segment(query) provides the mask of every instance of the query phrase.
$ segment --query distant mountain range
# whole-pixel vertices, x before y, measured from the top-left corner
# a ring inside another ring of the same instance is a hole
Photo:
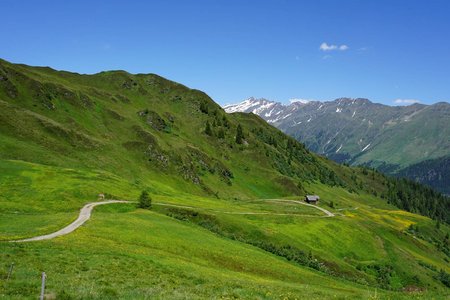
[[[389,106],[371,102],[367,99],[340,98],[330,102],[310,101],[299,101],[286,105],[265,99],[250,98],[240,103],[223,107],[228,112],[244,112],[257,114],[269,123],[306,144],[309,149],[315,152],[326,156],[338,162],[374,167],[388,174],[408,177],[427,184],[446,194],[450,194],[450,174],[449,170],[450,152],[450,103],[440,102],[432,105],[416,104],[405,106]]]

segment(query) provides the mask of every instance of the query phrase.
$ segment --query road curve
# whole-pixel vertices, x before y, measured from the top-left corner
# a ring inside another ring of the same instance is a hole
[[[237,212],[223,211],[211,210],[209,211],[228,214],[247,215],[269,215],[292,216],[299,216],[303,217],[308,216],[314,217],[310,215],[306,215],[287,213],[281,213],[259,212]],[[309,204],[302,201],[293,200],[275,199],[261,199],[261,201],[265,201],[286,202],[290,202],[307,206],[317,209],[321,211],[326,215],[322,217],[335,217],[335,214],[323,208],[316,205]],[[167,206],[177,207],[182,208],[188,208],[192,209],[199,208],[201,207],[196,207],[181,205],[172,204],[164,203],[154,203],[154,205]]]
[[[197,209],[201,209],[209,211],[207,212],[218,213],[236,215],[262,215],[283,216],[289,216],[308,217],[319,217],[321,216],[310,215],[291,213],[283,213],[261,212],[239,212],[214,210],[208,209],[201,207],[188,206],[165,203],[153,203],[153,205],[160,206],[174,207],[178,208]]]
[[[120,200],[106,200],[108,201],[95,202],[89,203],[82,207],[79,215],[77,219],[73,222],[67,226],[53,233],[48,234],[25,239],[9,241],[12,242],[27,242],[36,241],[47,240],[51,239],[71,233],[82,225],[88,220],[90,219],[92,210],[95,206],[108,204],[115,203],[130,203],[130,201]]]
[[[274,201],[287,202],[291,202],[303,205],[312,207],[321,211],[325,213],[326,217],[335,217],[335,214],[323,208],[316,205],[309,204],[302,201],[294,200],[274,199],[266,199],[266,201]]]
[[[88,220],[90,219],[92,210],[95,206],[116,203],[134,203],[133,201],[119,200],[108,200],[106,201],[87,203],[80,211],[78,218],[73,222],[67,226],[55,232],[46,235],[38,236],[30,238],[8,241],[11,242],[28,242],[46,240],[52,239],[61,236],[71,233],[82,225]],[[321,207],[314,205],[295,200],[273,199],[260,199],[267,201],[290,202],[312,207],[321,211],[326,214],[324,217],[335,217],[335,214]],[[259,214],[264,215],[292,215],[294,216],[298,214],[279,213],[259,212],[232,212],[214,211],[212,212],[219,212],[229,214],[255,215]],[[154,203],[154,205],[169,206],[184,208],[197,208],[195,207],[188,206],[163,203]],[[297,215],[300,216],[309,216],[307,215]]]

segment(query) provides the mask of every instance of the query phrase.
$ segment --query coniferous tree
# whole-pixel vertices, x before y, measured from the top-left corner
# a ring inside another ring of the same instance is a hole
[[[243,142],[243,133],[241,125],[239,124],[237,128],[236,139],[236,143],[238,144],[242,144]]]
[[[152,204],[152,200],[149,195],[147,191],[142,191],[142,192],[139,198],[138,207],[141,208],[146,209],[150,209]]]
[[[220,128],[218,132],[218,138],[220,139],[224,139],[225,137],[225,132],[223,128]]]
[[[223,121],[223,125],[227,128],[229,128],[230,127],[229,122],[225,115],[224,115],[222,119]]]
[[[210,136],[211,136],[213,135],[211,127],[209,121],[207,121],[206,124],[205,133]]]
[[[208,107],[205,101],[202,101],[200,104],[200,111],[203,113],[208,114]]]
[[[217,116],[216,119],[217,126],[222,126],[222,122],[220,116]]]

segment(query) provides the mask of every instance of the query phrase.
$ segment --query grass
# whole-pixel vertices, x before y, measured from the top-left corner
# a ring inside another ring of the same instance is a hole
[[[178,221],[155,213],[135,209],[130,205],[115,204],[96,208],[93,219],[75,233],[51,241],[23,244],[1,244],[3,266],[7,266],[6,261],[17,261],[13,278],[8,282],[3,282],[2,297],[13,298],[19,296],[33,298],[39,293],[39,272],[44,269],[48,275],[47,292],[57,297],[96,298],[214,298],[290,298],[300,296],[315,299],[332,296],[340,298],[347,297],[366,299],[375,294],[375,290],[337,279],[331,278],[313,270],[302,268],[254,247],[219,237],[207,231],[191,224]],[[388,292],[378,291],[379,296],[398,295]]]
[[[430,298],[443,299],[449,296],[448,289],[436,278],[439,269],[449,272],[448,257],[442,245],[450,227],[443,223],[439,230],[429,218],[402,211],[369,192],[374,189],[381,193],[387,189],[379,174],[365,175],[362,170],[340,166],[313,154],[255,116],[241,114],[227,115],[204,94],[153,75],[131,75],[125,72],[106,72],[90,76],[10,64],[0,60],[0,71],[17,90],[16,98],[10,86],[0,81],[0,299],[35,298],[39,291],[39,272],[47,272],[49,298],[68,299],[204,298],[317,299],[329,298],[392,299]],[[72,222],[83,205],[97,200],[99,193],[106,193],[114,199],[136,200],[142,190],[148,190],[154,203],[152,211],[136,209],[133,204],[114,204],[96,207],[90,220],[71,234],[51,240],[31,243],[10,243],[6,241],[50,233]],[[307,192],[321,195],[320,205],[337,215],[327,219],[320,210],[287,202],[277,202],[268,199],[299,199]],[[146,108],[169,125],[163,130],[156,129],[145,115]],[[205,121],[211,123],[213,132],[226,128],[225,138],[204,135]],[[243,127],[246,144],[238,146],[233,140],[238,123]],[[6,272],[13,261],[15,266],[12,278],[6,282]],[[411,224],[420,228],[420,234],[408,231]],[[199,111],[199,105],[205,102],[209,112]],[[164,206],[160,203],[184,207]]]
[[[383,298],[434,297],[438,299],[449,293],[433,279],[434,272],[419,265],[419,261],[450,271],[443,255],[428,242],[403,233],[410,223],[419,224],[424,233],[435,233],[434,223],[427,218],[402,211],[385,204],[379,204],[373,196],[355,195],[342,189],[313,184],[308,187],[320,192],[325,198],[333,196],[336,208],[324,207],[342,215],[332,218],[323,218],[320,211],[292,203],[263,200],[240,201],[201,197],[179,193],[180,197],[153,194],[154,202],[190,206],[194,208],[180,209],[199,213],[216,225],[213,229],[198,222],[173,218],[166,216],[169,207],[154,206],[154,211],[139,210],[132,204],[116,204],[96,207],[91,220],[71,234],[49,241],[21,244],[0,243],[1,265],[0,277],[4,277],[11,261],[16,264],[13,278],[7,282],[3,280],[1,298],[33,298],[39,291],[39,273],[44,270],[49,277],[48,293],[57,297],[94,298],[212,298],[217,297],[260,298],[265,299],[303,296],[313,299],[328,297],[365,299],[373,297]],[[46,193],[54,195],[45,200],[52,213],[42,213],[41,192],[29,193],[28,205],[12,217],[11,211],[6,210],[14,199],[20,199],[22,195],[11,192],[7,201],[2,197],[2,238],[23,237],[47,233],[56,229],[56,224],[65,225],[75,217],[79,206],[95,199],[94,187],[102,182],[107,185],[117,181],[92,181],[92,199],[87,201],[80,198],[70,209],[61,202],[65,194],[62,187],[80,177],[80,173],[69,170],[20,162],[5,161],[2,168],[22,179],[22,191],[38,187],[40,168],[47,174],[53,174],[51,189]],[[261,248],[254,241],[291,246],[311,254],[333,271],[332,275],[303,266]],[[392,289],[418,284],[411,281],[415,275],[424,289],[414,294],[384,290],[378,286],[377,275],[372,269],[374,265],[391,264],[396,272],[388,281]],[[229,214],[249,211],[271,213],[273,215],[251,215]],[[441,226],[442,235],[448,229],[445,224]],[[238,234],[239,238],[230,238],[231,234]],[[297,215],[277,215],[289,212]],[[93,178],[95,173],[84,173]],[[345,206],[349,210],[338,210]]]
[[[28,244],[2,244],[2,257],[20,258],[12,283],[6,285],[3,296],[14,296],[13,286],[23,286],[26,281],[31,289],[20,292],[21,296],[33,297],[38,291],[37,284],[35,288],[31,288],[30,278],[34,271],[36,275],[35,283],[39,282],[37,269],[47,270],[48,278],[48,293],[75,295],[79,297],[100,298],[110,293],[115,297],[134,298],[146,297],[171,298],[229,296],[246,297],[252,296],[265,297],[270,294],[282,297],[292,294],[294,285],[300,284],[297,288],[310,283],[301,278],[316,278],[317,282],[327,279],[311,271],[299,269],[286,262],[252,247],[219,238],[205,230],[150,212],[122,209],[116,205],[95,211],[95,218],[82,228],[71,235],[47,242]],[[310,289],[313,295],[318,289],[313,287]],[[343,288],[344,284],[332,283]],[[281,268],[271,268],[277,264]],[[288,282],[281,282],[281,277]],[[336,288],[336,293],[343,293]],[[135,231],[137,225],[141,230]]]

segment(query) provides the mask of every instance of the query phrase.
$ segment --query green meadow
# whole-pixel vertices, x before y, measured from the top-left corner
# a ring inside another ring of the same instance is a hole
[[[121,199],[136,200],[139,188],[106,174],[87,173],[12,161],[2,161],[2,189],[10,192],[2,195],[1,232],[1,277],[5,277],[11,263],[15,263],[12,278],[1,281],[1,297],[10,299],[35,298],[40,292],[40,272],[45,271],[48,277],[46,290],[49,298],[66,299],[91,298],[95,299],[114,298],[142,299],[149,298],[222,298],[299,299],[348,298],[371,299],[428,298],[445,299],[449,291],[432,279],[436,272],[419,264],[423,263],[450,271],[444,254],[437,251],[429,241],[417,238],[406,231],[410,224],[416,224],[425,232],[429,230],[434,235],[449,231],[445,224],[437,232],[433,220],[406,212],[382,203],[372,196],[358,196],[343,190],[316,184],[310,187],[322,195],[324,203],[333,198],[335,208],[319,204],[337,216],[329,218],[316,209],[292,203],[267,200],[225,200],[187,195],[179,197],[168,195],[169,191],[153,195],[153,210],[136,209],[135,204],[111,204],[95,208],[91,220],[71,234],[47,241],[27,243],[7,243],[7,239],[15,239],[53,232],[69,223],[78,215],[78,210],[84,203],[95,201],[100,186],[104,183],[104,188],[114,184]],[[264,244],[287,245],[311,255],[327,267],[318,270],[279,253],[265,249]],[[382,286],[375,266],[387,266],[392,269],[386,286]],[[51,187],[40,185],[42,172],[50,176]],[[419,285],[427,287],[406,292],[401,287]],[[76,188],[78,181],[86,182],[85,177],[91,178],[91,184]],[[189,207],[162,206],[157,203]],[[20,179],[12,182],[4,177]],[[130,196],[122,194],[127,188]],[[265,214],[245,215],[249,212]]]
[[[255,115],[227,114],[205,94],[151,74],[130,75],[122,70],[85,75],[13,64],[0,60],[0,299],[34,299],[39,296],[41,272],[47,273],[46,299],[419,299],[449,299],[449,234],[447,200],[433,193],[426,198],[426,188],[408,183],[398,183],[373,170],[338,165],[309,151],[301,144],[272,127]],[[19,243],[10,241],[52,233],[73,222],[84,205],[99,200],[99,194],[105,194],[106,198],[133,201],[125,204],[108,204],[94,208],[91,219],[72,233],[46,241]],[[320,194],[319,206],[334,214],[332,218],[316,208],[300,204],[306,194]],[[144,189],[150,194],[153,204],[150,210],[136,208],[136,202]],[[242,142],[236,139],[239,124],[243,130]]]

